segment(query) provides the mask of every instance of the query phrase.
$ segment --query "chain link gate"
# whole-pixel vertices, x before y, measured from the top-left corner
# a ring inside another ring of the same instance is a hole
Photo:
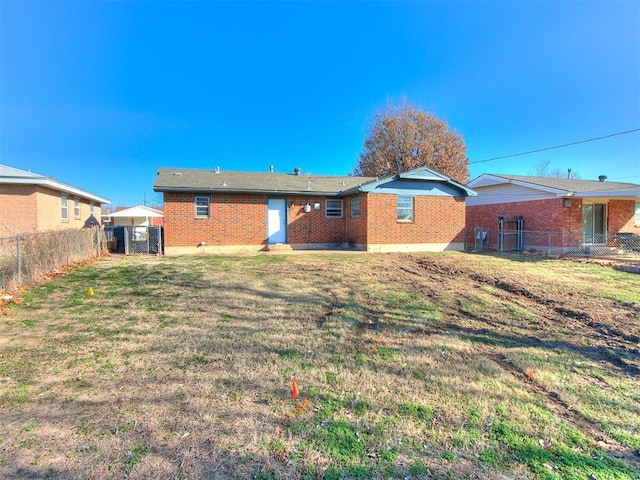
[[[143,254],[163,254],[162,243],[162,227],[150,227],[130,226],[124,228],[124,253],[128,255]]]

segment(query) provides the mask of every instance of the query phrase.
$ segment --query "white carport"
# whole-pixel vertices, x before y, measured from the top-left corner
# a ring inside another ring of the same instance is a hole
[[[137,206],[102,215],[103,224],[110,226],[134,226],[147,227],[157,225],[152,219],[157,218],[163,218],[164,216],[163,211],[142,205]]]

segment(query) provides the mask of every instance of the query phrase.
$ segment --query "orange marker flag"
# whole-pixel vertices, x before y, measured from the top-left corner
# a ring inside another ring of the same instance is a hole
[[[297,385],[295,375],[292,379],[291,390],[291,395],[293,399],[296,399],[299,395],[299,391]]]

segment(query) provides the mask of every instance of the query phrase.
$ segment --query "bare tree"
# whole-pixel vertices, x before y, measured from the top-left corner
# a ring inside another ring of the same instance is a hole
[[[400,107],[391,106],[377,114],[376,118],[364,143],[364,148],[357,165],[353,172],[355,175],[374,176],[382,177],[425,166],[443,174],[461,183],[467,183],[469,179],[467,148],[462,137],[450,128],[446,122],[410,105],[404,104]]]
[[[563,170],[559,168],[556,168],[552,170],[549,169],[550,165],[550,161],[546,159],[538,162],[533,166],[533,175],[538,176],[544,177],[561,178],[570,178],[579,179],[580,177],[579,173],[572,171],[572,169]]]
[[[550,161],[547,159],[537,162],[533,167],[533,175],[536,176],[540,176],[545,177],[549,176],[549,169]]]

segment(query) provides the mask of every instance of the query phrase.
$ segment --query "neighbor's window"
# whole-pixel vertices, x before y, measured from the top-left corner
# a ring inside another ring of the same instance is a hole
[[[210,198],[205,196],[196,196],[195,199],[195,216],[198,218],[205,218],[209,217],[210,211]]]
[[[414,200],[412,196],[397,196],[397,221],[413,221],[414,217]]]
[[[76,218],[80,218],[80,200],[78,199],[74,199],[74,217]]]
[[[90,203],[90,215],[93,216],[95,211],[94,208],[94,203],[92,200]]]
[[[327,218],[343,218],[343,199],[327,199],[325,203],[325,214]]]
[[[61,218],[64,222],[65,221],[69,219],[68,204],[68,197],[66,194],[62,194],[61,197]]]
[[[636,226],[640,226],[640,202],[636,202],[635,205],[635,224]]]
[[[351,218],[359,218],[360,214],[360,197],[351,197],[351,215],[350,213]]]

